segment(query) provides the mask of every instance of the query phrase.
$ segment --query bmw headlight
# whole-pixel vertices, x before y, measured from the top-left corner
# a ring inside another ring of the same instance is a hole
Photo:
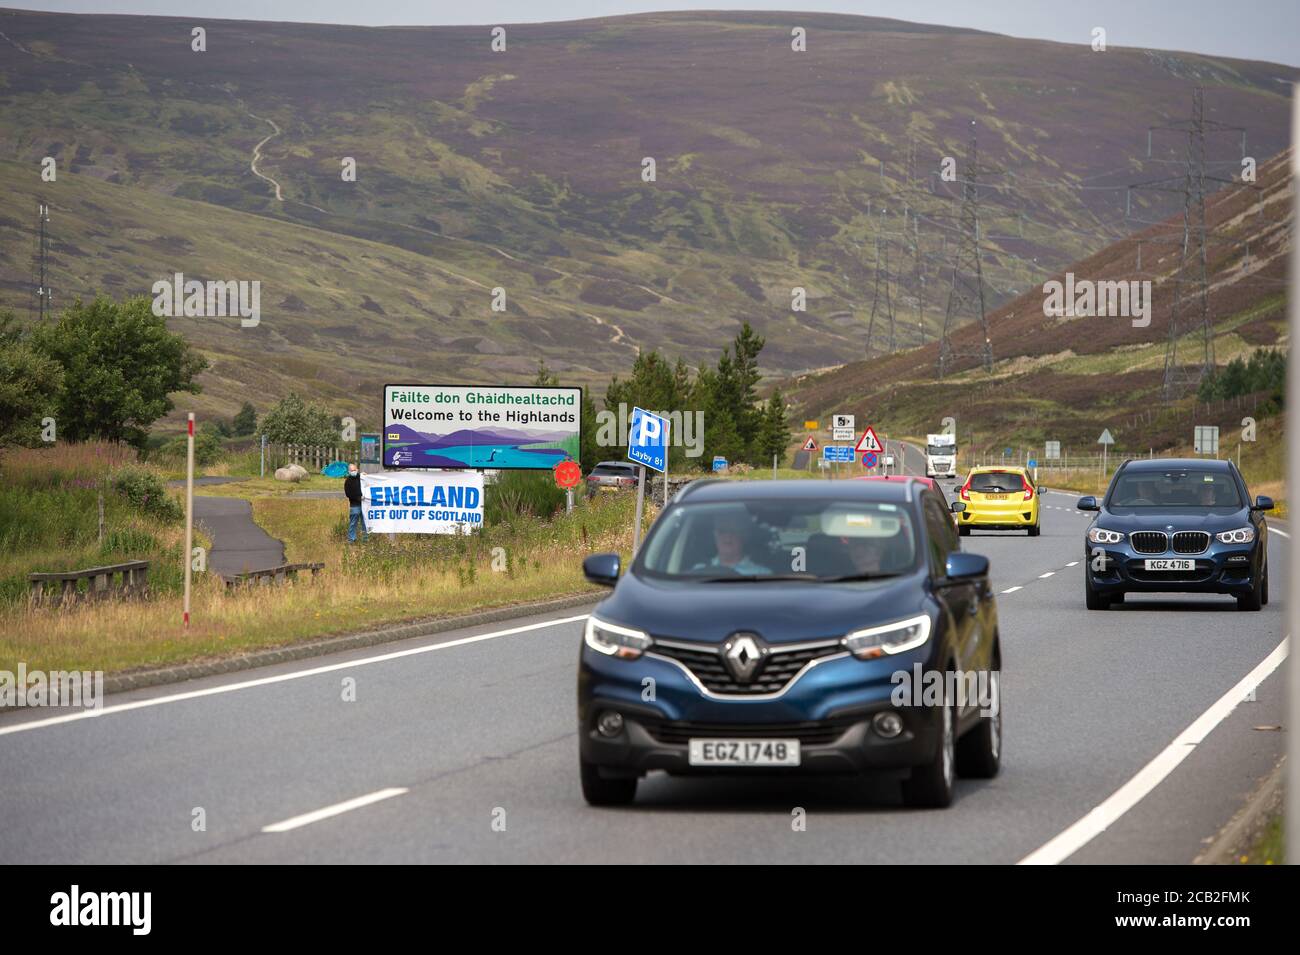
[[[1097,527],[1091,527],[1087,533],[1087,537],[1090,542],[1096,544],[1118,544],[1123,542],[1126,535],[1122,532],[1115,531]]]
[[[1244,527],[1218,533],[1215,536],[1219,542],[1227,544],[1244,544],[1253,542],[1255,538],[1255,530],[1253,526]]]
[[[842,643],[856,658],[866,660],[875,659],[887,654],[897,654],[922,645],[928,640],[931,628],[930,618],[926,614],[888,624],[855,631],[845,636]]]
[[[625,659],[634,659],[639,657],[653,642],[650,636],[642,631],[617,625],[600,620],[594,616],[589,616],[586,623],[584,638],[587,646],[600,653]]]

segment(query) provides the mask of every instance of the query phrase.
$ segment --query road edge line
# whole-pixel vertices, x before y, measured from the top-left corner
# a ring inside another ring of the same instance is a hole
[[[1287,656],[1289,640],[1287,636],[1244,677],[1218,699],[1170,743],[1117,790],[1081,818],[1020,860],[1016,865],[1056,865],[1070,857],[1115,823],[1165,780],[1228,715],[1243,701],[1244,697],[1278,669]]]
[[[601,593],[577,594],[526,604],[515,604],[459,615],[435,618],[311,640],[307,642],[260,650],[234,657],[105,675],[104,694],[111,695],[137,689],[183,682],[203,677],[222,675],[279,663],[289,662],[470,627],[520,618],[600,602]]]

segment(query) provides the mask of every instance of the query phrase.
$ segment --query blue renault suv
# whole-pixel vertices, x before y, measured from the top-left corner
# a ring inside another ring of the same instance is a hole
[[[1261,495],[1252,501],[1243,477],[1231,461],[1192,459],[1127,460],[1116,472],[1101,503],[1091,495],[1078,500],[1079,510],[1098,512],[1085,534],[1084,584],[1086,608],[1101,611],[1123,602],[1128,593],[1170,592],[1231,594],[1240,610],[1257,611],[1268,602],[1267,525],[1262,514],[1274,507],[1272,499]]]
[[[640,778],[653,770],[677,774],[895,773],[907,805],[941,807],[952,801],[955,774],[989,778],[999,769],[1002,738],[998,620],[985,557],[962,552],[949,509],[938,494],[920,482],[735,481],[701,480],[683,488],[656,522],[625,575],[618,554],[593,554],[583,562],[587,580],[615,588],[586,621],[578,674],[580,773],[584,796],[593,806],[631,803]]]

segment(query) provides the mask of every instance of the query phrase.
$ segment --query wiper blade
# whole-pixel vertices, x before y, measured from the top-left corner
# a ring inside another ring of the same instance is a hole
[[[821,579],[814,575],[805,573],[806,574],[737,574],[725,576],[702,577],[692,578],[698,582],[715,583],[777,581],[815,581]]]
[[[832,577],[822,577],[816,578],[821,582],[831,583],[836,582],[846,582],[887,579],[902,576],[900,573],[881,573],[877,574],[855,574]]]

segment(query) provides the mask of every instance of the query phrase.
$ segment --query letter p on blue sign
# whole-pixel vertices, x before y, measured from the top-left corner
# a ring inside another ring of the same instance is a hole
[[[629,459],[644,466],[660,472],[666,471],[667,453],[669,438],[669,421],[665,418],[634,406],[630,423],[630,432],[628,454]]]

